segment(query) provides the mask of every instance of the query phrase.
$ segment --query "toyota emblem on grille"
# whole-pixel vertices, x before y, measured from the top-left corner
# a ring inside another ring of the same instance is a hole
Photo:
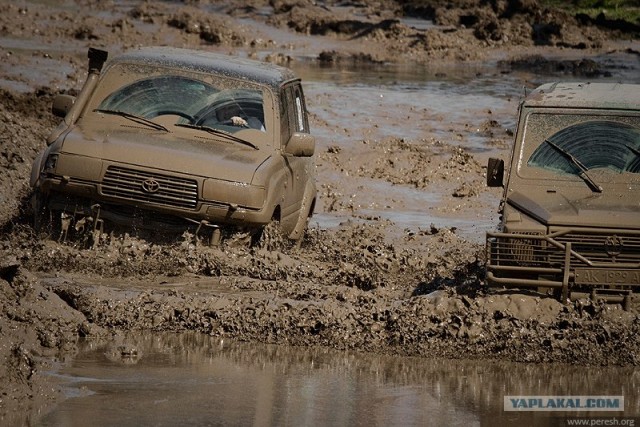
[[[142,190],[148,193],[156,193],[160,188],[160,184],[154,179],[149,178],[151,179],[147,179],[142,182]]]
[[[619,255],[622,249],[623,245],[622,239],[615,235],[613,235],[606,238],[605,243],[605,249],[608,255],[612,257],[615,257]]]

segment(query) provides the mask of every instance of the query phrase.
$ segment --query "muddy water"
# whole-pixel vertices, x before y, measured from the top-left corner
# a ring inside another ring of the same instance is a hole
[[[366,67],[315,67],[297,63],[293,67],[305,82],[305,90],[310,96],[312,113],[317,114],[322,120],[332,124],[333,128],[321,129],[320,139],[327,141],[347,139],[336,132],[347,129],[350,135],[360,135],[375,139],[397,137],[408,139],[418,139],[427,137],[448,138],[452,127],[470,125],[480,122],[488,110],[498,117],[505,128],[513,128],[515,119],[514,108],[523,92],[519,82],[497,74],[495,68],[484,65],[423,67],[394,65],[370,65]],[[487,151],[486,137],[473,131],[459,143],[472,152]]]
[[[515,111],[522,89],[517,79],[506,78],[498,73],[495,66],[478,64],[468,65],[409,66],[405,65],[329,66],[319,67],[300,60],[291,65],[303,79],[310,109],[316,121],[331,126],[316,126],[314,132],[317,138],[319,152],[326,152],[328,147],[344,147],[375,143],[386,139],[401,138],[421,144],[442,144],[461,147],[466,151],[486,157],[501,152],[488,143],[490,139],[480,129],[483,123],[494,118],[499,120],[498,131],[502,136],[515,127]],[[341,194],[353,195],[358,212],[365,217],[389,220],[399,229],[415,229],[433,224],[438,227],[455,227],[460,235],[481,242],[486,231],[495,227],[494,209],[487,209],[488,214],[479,220],[476,216],[457,218],[432,212],[431,209],[441,203],[442,193],[393,184],[383,180],[343,175],[332,168],[320,168],[318,182],[334,186]],[[321,207],[311,221],[321,227],[331,227],[348,218],[353,213],[325,212]],[[490,206],[497,206],[498,199],[488,194]]]
[[[568,366],[456,361],[382,356],[317,349],[237,343],[195,334],[141,336],[131,335],[109,345],[85,343],[73,363],[56,374],[69,398],[39,421],[39,426],[84,425],[89,421],[93,426],[255,425],[422,425],[455,426],[490,425],[496,426],[561,424],[563,418],[574,414],[539,412],[517,413],[503,412],[503,395],[624,395],[626,404],[625,413],[593,413],[588,416],[620,416],[640,413],[640,371],[636,368],[584,368]]]
[[[68,399],[40,420],[39,425],[83,425],[90,419],[92,425],[373,425],[523,425],[561,423],[567,414],[503,412],[503,396],[513,395],[625,395],[625,415],[640,414],[640,370],[632,368],[588,368],[553,365],[536,365],[408,358],[230,342],[201,335],[179,335],[149,334],[127,338],[108,345],[86,344],[70,365],[54,373],[66,390]],[[333,124],[317,128],[320,152],[335,144],[345,145],[397,136],[416,139],[433,134],[451,144],[461,129],[468,129],[458,143],[471,152],[481,154],[504,154],[505,148],[490,147],[486,136],[472,130],[491,115],[505,128],[514,127],[514,112],[522,90],[523,74],[502,76],[495,69],[470,67],[444,70],[379,68],[366,73],[358,69],[316,68],[298,64],[315,119]],[[495,226],[495,219],[485,217],[481,221],[429,215],[425,207],[438,202],[439,194],[364,178],[345,179],[326,169],[319,183],[337,182],[345,194],[364,188],[373,193],[391,195],[402,202],[401,210],[389,211],[373,203],[360,209],[363,214],[385,216],[397,225],[413,227],[431,222],[456,226],[460,232],[482,237],[485,229]],[[332,227],[341,215],[330,212],[317,214],[314,220],[320,227]],[[397,116],[399,110],[407,111],[407,119]]]
[[[300,59],[289,65],[303,78],[311,114],[318,123],[330,125],[314,127],[319,152],[326,152],[328,147],[341,147],[395,138],[427,144],[442,144],[459,147],[475,156],[478,163],[485,164],[488,157],[501,157],[507,160],[516,125],[517,106],[527,92],[543,83],[561,80],[590,80],[583,77],[567,74],[544,75],[526,70],[502,69],[498,62],[460,64],[440,63],[432,65],[368,64],[360,66],[336,64],[321,66]],[[475,210],[451,208],[438,213],[442,192],[395,185],[385,181],[343,176],[332,168],[320,168],[319,183],[333,185],[343,193],[357,195],[357,208],[364,217],[386,219],[401,229],[415,229],[433,224],[437,227],[455,227],[457,234],[472,241],[483,242],[487,231],[494,229],[498,220],[495,208],[499,202],[499,192],[482,194],[482,206]],[[600,77],[598,81],[622,81],[640,83],[636,60],[628,55],[612,53],[595,59],[612,73],[608,77]],[[320,206],[312,222],[321,228],[334,226],[349,217],[336,212],[328,213]],[[560,56],[549,59],[558,61],[574,59]],[[487,133],[486,124],[491,123],[492,129]],[[456,216],[450,213],[456,210],[460,211]]]

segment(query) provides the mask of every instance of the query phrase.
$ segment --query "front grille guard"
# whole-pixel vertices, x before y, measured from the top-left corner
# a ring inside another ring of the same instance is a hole
[[[570,286],[575,280],[575,267],[617,269],[640,269],[640,259],[636,262],[594,261],[573,249],[573,243],[569,241],[559,241],[558,239],[572,233],[572,230],[563,230],[547,234],[488,232],[486,236],[486,280],[488,285],[495,285],[507,287],[550,288],[560,290],[562,301],[566,301],[570,295]],[[599,235],[620,233],[620,230],[598,230]],[[636,289],[640,289],[640,282],[630,286]],[[636,233],[632,234],[637,237]]]
[[[104,219],[124,227],[129,226],[133,229],[138,227],[153,230],[163,230],[173,232],[180,232],[189,229],[193,230],[195,237],[202,237],[208,246],[219,246],[221,239],[221,230],[219,225],[205,220],[196,220],[189,218],[169,215],[161,216],[157,214],[149,215],[151,219],[145,228],[135,221],[139,218],[134,214],[135,208],[131,208],[128,214],[113,208],[118,206],[111,205],[89,204],[81,198],[68,198],[49,198],[49,208],[60,213],[60,234],[57,239],[60,243],[66,241],[70,228],[74,228],[76,232],[84,233],[85,231],[91,233],[91,247],[95,248],[100,238],[104,233]],[[163,219],[173,219],[173,222],[164,222]]]

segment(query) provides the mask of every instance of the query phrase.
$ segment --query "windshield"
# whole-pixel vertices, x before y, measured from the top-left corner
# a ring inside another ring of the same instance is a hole
[[[172,125],[188,124],[192,130],[201,127],[215,128],[231,133],[246,131],[241,137],[251,139],[251,130],[257,138],[256,132],[265,133],[269,124],[265,116],[265,102],[266,90],[254,83],[220,76],[191,72],[187,70],[118,64],[109,69],[102,79],[90,106],[91,111],[107,113],[124,113],[146,119],[154,120],[163,116],[174,116]]]
[[[533,113],[527,119],[523,157],[527,160],[526,164],[530,172],[544,170],[560,177],[580,176],[584,179],[592,181],[589,174],[597,170],[601,174],[618,174],[627,173],[640,174],[640,121],[639,117],[557,114],[549,114]],[[593,181],[592,186],[598,186]]]

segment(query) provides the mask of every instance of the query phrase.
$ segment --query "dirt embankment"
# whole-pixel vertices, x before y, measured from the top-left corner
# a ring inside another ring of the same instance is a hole
[[[639,320],[637,307],[630,311],[586,301],[564,306],[553,299],[514,293],[488,293],[482,286],[482,245],[464,240],[453,228],[429,226],[399,231],[391,222],[363,214],[351,196],[340,191],[340,183],[319,183],[324,214],[350,214],[349,219],[331,230],[312,227],[299,248],[292,248],[269,230],[260,246],[250,248],[230,238],[221,248],[205,247],[189,234],[167,243],[124,236],[106,236],[96,248],[86,248],[81,238],[64,244],[33,232],[28,219],[30,164],[56,122],[49,110],[53,93],[77,90],[85,75],[86,46],[100,46],[115,52],[141,44],[165,44],[240,52],[286,61],[309,50],[321,62],[399,60],[418,63],[506,56],[503,66],[512,69],[524,64],[561,64],[544,59],[521,58],[532,47],[596,52],[622,31],[609,21],[577,17],[524,0],[485,2],[352,2],[349,7],[328,2],[246,0],[241,6],[202,2],[187,5],[143,2],[127,6],[84,1],[80,8],[52,7],[37,3],[0,5],[0,37],[43,47],[34,49],[0,48],[2,81],[22,90],[1,90],[0,98],[0,296],[0,420],[19,412],[32,413],[59,393],[43,380],[42,371],[55,361],[73,355],[77,338],[108,339],[122,330],[177,331],[191,330],[238,339],[298,345],[320,345],[385,353],[430,356],[498,358],[526,362],[639,365]],[[319,167],[336,174],[383,182],[402,188],[438,190],[443,199],[440,211],[485,209],[477,197],[485,192],[482,161],[454,145],[427,139],[391,138],[371,143],[352,134],[349,147],[330,143],[318,154]],[[285,31],[290,42],[262,36],[249,23]],[[412,16],[430,20],[434,24],[418,29],[406,20]],[[488,120],[482,132],[497,132],[497,122]],[[622,36],[637,37],[633,22]],[[96,9],[114,11],[96,18]],[[316,120],[314,128],[333,126]],[[567,72],[583,72],[579,63]],[[33,82],[48,80],[47,88]],[[58,48],[67,44],[74,53]],[[307,37],[322,40],[313,45]]]

